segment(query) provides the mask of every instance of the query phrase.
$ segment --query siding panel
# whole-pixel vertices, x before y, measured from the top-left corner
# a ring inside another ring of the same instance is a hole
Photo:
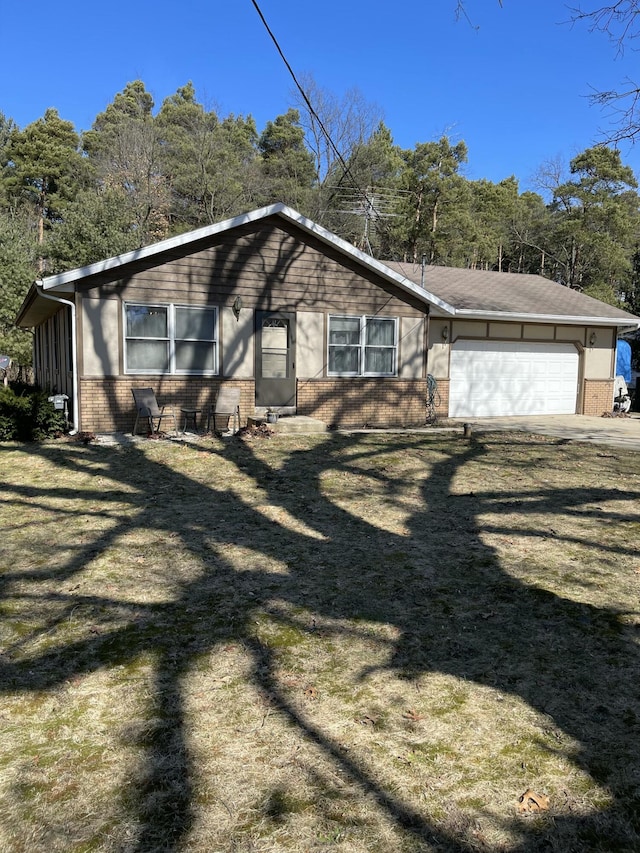
[[[246,308],[292,310],[338,311],[355,314],[380,312],[395,316],[413,316],[426,314],[425,306],[409,294],[400,298],[392,285],[371,273],[365,274],[325,245],[318,245],[314,239],[307,243],[266,221],[256,232],[241,236],[228,234],[216,245],[203,248],[185,257],[165,256],[151,264],[131,265],[131,275],[116,282],[96,280],[83,288],[85,293],[98,297],[118,293],[124,300],[157,301],[162,302],[181,301],[199,304],[211,302],[229,306],[239,294]]]

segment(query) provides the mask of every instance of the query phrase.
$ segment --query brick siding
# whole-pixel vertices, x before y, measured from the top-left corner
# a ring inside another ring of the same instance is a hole
[[[328,378],[309,380],[299,380],[297,384],[297,414],[316,418],[331,426],[339,427],[390,426],[416,426],[425,424],[426,379],[368,378]]]
[[[614,380],[603,380],[586,379],[584,383],[584,388],[582,414],[593,416],[601,416],[612,411],[613,403]]]
[[[437,389],[438,393],[437,398],[436,412],[438,417],[447,418],[449,411],[449,395],[450,379],[437,379]]]
[[[222,380],[205,377],[160,377],[129,376],[114,378],[84,378],[80,380],[80,386],[82,421],[79,428],[83,431],[96,433],[131,432],[135,421],[135,411],[131,388],[153,387],[159,406],[172,407],[178,420],[178,427],[182,427],[180,407],[202,409],[201,419],[204,426],[207,407],[215,403],[216,395]],[[245,425],[247,418],[254,410],[255,393],[253,380],[234,381],[232,385],[241,387],[240,413],[241,425]],[[170,429],[170,421],[163,421],[162,429]]]

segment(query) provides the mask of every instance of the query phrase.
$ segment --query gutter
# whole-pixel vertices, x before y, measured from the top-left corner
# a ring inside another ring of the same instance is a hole
[[[79,429],[78,388],[77,353],[76,328],[76,307],[75,303],[52,295],[44,292],[43,287],[34,282],[35,289],[38,295],[44,298],[70,308],[71,312],[72,361],[72,380],[73,394],[72,398],[73,424],[69,434],[76,435]]]
[[[380,274],[387,280],[426,303],[435,306],[452,317],[456,310],[445,301],[420,287],[417,283],[387,267],[384,263],[373,258],[338,236],[281,203],[276,203],[226,220],[222,222],[202,227],[192,231],[79,268],[47,277],[42,283],[43,289],[60,288],[65,285],[73,285],[80,279],[110,272],[130,263],[150,259],[163,252],[180,248],[223,233],[237,227],[258,222],[273,216],[278,216],[344,254]]]
[[[627,329],[635,329],[640,327],[640,317],[635,322],[632,314],[625,317],[601,317],[578,315],[552,315],[494,311],[481,311],[470,309],[454,309],[454,317],[458,319],[477,320],[489,320],[506,322],[553,323],[557,325],[578,325],[620,327]],[[435,318],[440,315],[432,314]]]

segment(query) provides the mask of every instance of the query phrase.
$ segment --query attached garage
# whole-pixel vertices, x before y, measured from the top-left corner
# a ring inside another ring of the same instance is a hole
[[[543,414],[575,414],[578,390],[579,355],[574,345],[567,343],[538,343],[519,341],[496,341],[458,340],[451,346],[449,412],[451,417],[480,417]]]
[[[602,415],[612,412],[613,404],[616,342],[622,332],[640,327],[640,318],[620,308],[606,304],[557,282],[538,275],[386,262],[391,269],[423,288],[430,303],[428,338],[428,372],[437,380],[440,399],[439,413],[454,418],[461,418],[566,414]]]

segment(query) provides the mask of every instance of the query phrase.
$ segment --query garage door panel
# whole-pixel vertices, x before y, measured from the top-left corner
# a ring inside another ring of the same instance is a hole
[[[571,414],[575,412],[578,381],[578,354],[572,344],[478,341],[458,341],[452,346],[450,384],[450,416],[455,417],[543,414]]]

